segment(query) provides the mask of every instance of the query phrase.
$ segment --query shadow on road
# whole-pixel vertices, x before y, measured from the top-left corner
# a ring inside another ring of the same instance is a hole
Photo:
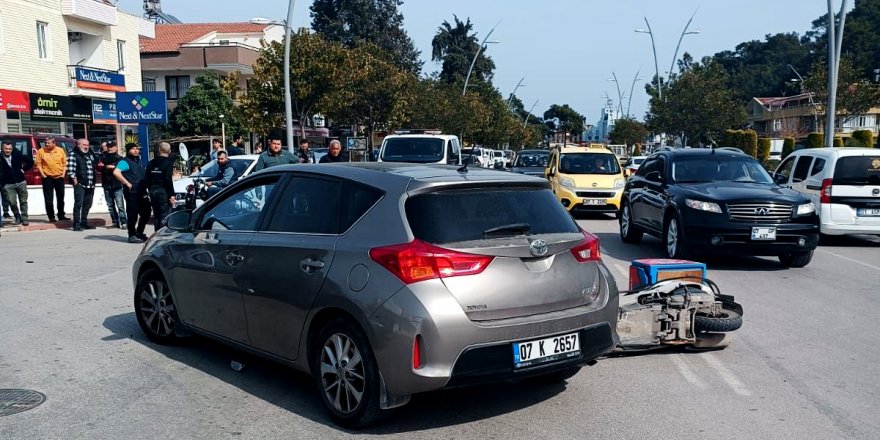
[[[288,367],[221,344],[203,337],[194,337],[179,346],[162,346],[149,341],[139,328],[134,312],[107,317],[102,325],[114,334],[101,339],[107,341],[129,339],[174,360],[221,380],[271,404],[314,421],[345,432],[356,433],[339,427],[328,417],[310,376]],[[525,381],[515,384],[505,383],[431,392],[413,396],[410,403],[396,410],[393,416],[378,425],[356,432],[366,434],[394,434],[468,423],[520,410],[549,399],[567,389],[564,383],[546,385]],[[231,361],[241,362],[246,366],[240,373],[230,367]]]
[[[83,237],[86,240],[99,240],[108,241],[121,242],[128,243],[127,237],[114,235],[90,235]]]
[[[880,236],[860,235],[854,235],[834,236],[822,235],[820,239],[820,246],[845,247],[863,247],[867,248],[876,247],[880,247]]]

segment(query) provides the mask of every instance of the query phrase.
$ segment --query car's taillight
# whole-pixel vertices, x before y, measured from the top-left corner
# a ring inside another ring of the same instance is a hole
[[[418,369],[422,367],[421,354],[421,335],[417,335],[414,339],[413,345],[412,360],[412,365],[413,369]]]
[[[371,259],[381,265],[407,284],[435,278],[448,278],[458,276],[479,274],[490,264],[494,257],[464,253],[446,249],[418,240],[407,243],[376,248],[370,250]]]
[[[577,261],[583,263],[597,261],[601,260],[599,238],[585,231],[581,231],[584,236],[584,241],[577,246],[571,249],[571,252]]]
[[[820,203],[824,204],[831,203],[832,179],[823,179],[821,187],[820,198]]]

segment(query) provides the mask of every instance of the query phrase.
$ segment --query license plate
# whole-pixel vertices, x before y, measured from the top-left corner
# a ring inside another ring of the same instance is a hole
[[[860,208],[856,210],[856,212],[857,216],[864,217],[871,217],[880,216],[880,208]]]
[[[599,206],[607,204],[605,199],[584,199],[582,204],[589,206]]]
[[[543,339],[524,342],[518,342],[512,344],[515,368],[522,368],[559,360],[580,356],[579,333],[569,333],[571,334],[560,335]]]
[[[753,227],[751,235],[752,240],[775,240],[777,231],[776,227]]]

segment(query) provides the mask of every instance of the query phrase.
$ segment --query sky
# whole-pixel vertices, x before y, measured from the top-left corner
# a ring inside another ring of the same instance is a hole
[[[441,65],[430,60],[431,40],[444,20],[452,22],[454,15],[464,20],[470,17],[479,40],[497,23],[491,38],[500,42],[489,46],[487,52],[497,64],[493,83],[506,98],[523,76],[525,84],[516,93],[527,109],[538,101],[533,113],[541,115],[552,104],[568,104],[584,116],[589,124],[597,122],[608,95],[618,105],[618,89],[610,79],[615,72],[620,84],[625,112],[629,102],[629,91],[638,70],[642,80],[636,82],[629,113],[642,121],[649,101],[643,86],[655,73],[650,36],[633,30],[645,27],[645,17],[650,22],[656,44],[659,69],[664,77],[670,67],[678,38],[691,15],[695,14],[689,30],[700,30],[699,34],[684,36],[678,58],[686,51],[698,60],[724,50],[734,50],[737,44],[781,32],[796,32],[801,35],[810,29],[812,21],[827,12],[827,2],[820,0],[629,0],[606,1],[584,0],[405,0],[399,9],[404,17],[404,27],[421,53],[425,74],[439,70]],[[164,0],[162,4],[163,11],[189,23],[246,21],[253,17],[280,19],[286,17],[288,0]],[[295,1],[294,28],[310,26],[310,0]],[[122,10],[141,15],[143,2],[139,0],[119,0]],[[834,0],[833,4],[838,8],[842,0]]]

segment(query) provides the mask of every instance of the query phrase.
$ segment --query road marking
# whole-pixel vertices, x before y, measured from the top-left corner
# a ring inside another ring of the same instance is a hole
[[[862,261],[848,257],[823,249],[817,249],[821,252],[829,254],[851,262],[859,264],[872,269],[880,271],[880,267],[869,264]]]
[[[707,387],[706,383],[699,378],[694,372],[684,359],[684,355],[680,354],[674,354],[671,358],[679,372],[687,382],[701,389],[706,389]]]
[[[719,360],[713,355],[709,353],[703,353],[700,357],[706,361],[728,385],[735,392],[743,396],[749,396],[752,394],[741,381]]]

